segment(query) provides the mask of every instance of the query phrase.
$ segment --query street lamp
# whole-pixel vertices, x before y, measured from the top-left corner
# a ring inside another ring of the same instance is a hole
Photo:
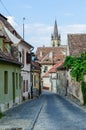
[[[23,40],[24,38],[24,25],[25,17],[23,17]]]

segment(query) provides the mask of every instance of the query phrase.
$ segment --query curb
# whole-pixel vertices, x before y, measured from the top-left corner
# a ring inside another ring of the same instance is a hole
[[[62,97],[77,107],[85,112],[86,112],[86,106],[84,106],[79,103],[75,101],[70,99],[71,98],[66,97]]]
[[[32,122],[30,128],[25,128],[25,130],[33,130],[33,129],[38,118],[41,111],[43,107],[44,103],[42,103],[40,107],[39,108],[39,109],[34,118],[33,120],[32,118]]]
[[[30,130],[34,130],[33,129],[38,118],[43,106],[43,105],[42,103],[41,107],[40,107],[38,112],[35,117],[33,121],[32,126]]]

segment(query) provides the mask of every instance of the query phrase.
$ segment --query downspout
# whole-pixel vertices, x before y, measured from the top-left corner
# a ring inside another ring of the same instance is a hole
[[[31,86],[30,85],[31,93],[31,100],[33,97],[33,80],[32,67],[32,51],[34,50],[34,46],[33,48],[31,48],[30,52],[31,56],[31,60],[30,71],[30,84]]]

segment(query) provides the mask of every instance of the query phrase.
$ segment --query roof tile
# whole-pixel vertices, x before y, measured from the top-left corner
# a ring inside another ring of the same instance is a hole
[[[62,61],[63,61],[66,55],[66,44],[65,46],[53,47],[38,47],[36,53],[38,59],[41,64],[54,64],[61,60]]]
[[[86,34],[68,34],[68,39],[69,53],[70,55],[75,56],[81,54],[82,52],[86,52]]]

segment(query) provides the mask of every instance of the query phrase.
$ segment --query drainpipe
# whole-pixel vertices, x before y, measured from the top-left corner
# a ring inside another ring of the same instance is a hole
[[[32,62],[32,52],[34,48],[33,47],[30,51],[31,56],[31,60],[30,71],[30,79],[31,87],[30,85],[31,89],[31,100],[33,97],[33,75],[32,71],[33,73]]]

